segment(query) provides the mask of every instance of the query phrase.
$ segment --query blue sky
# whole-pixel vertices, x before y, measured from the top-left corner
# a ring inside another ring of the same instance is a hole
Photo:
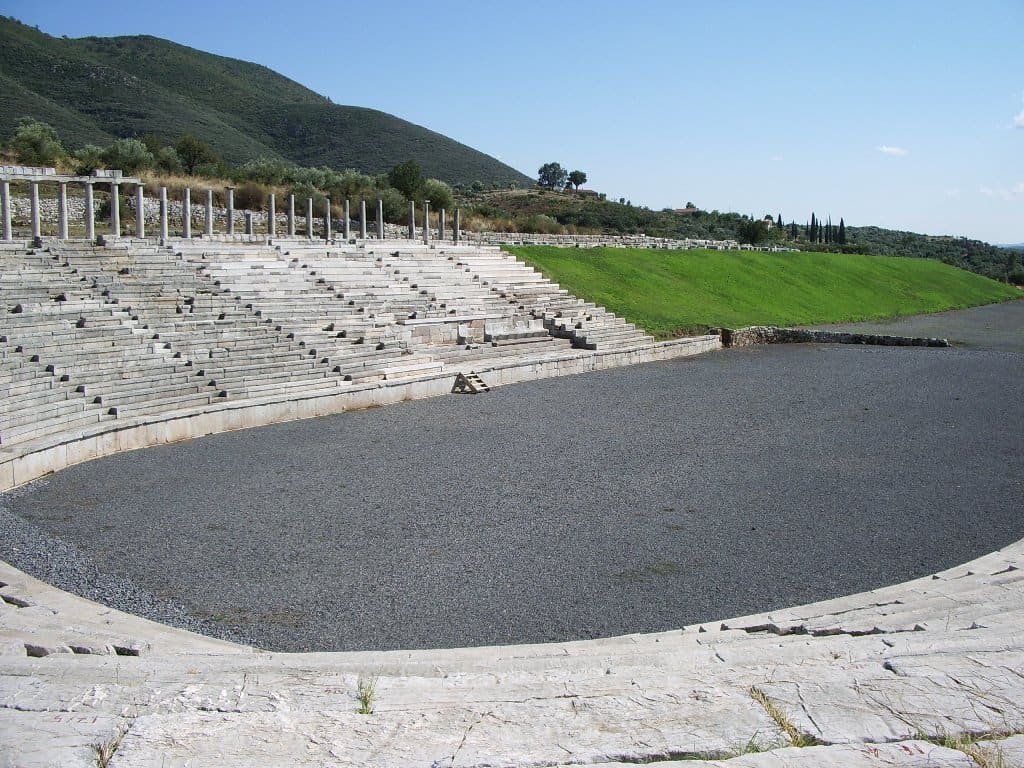
[[[689,200],[702,207],[805,221],[811,213],[856,225],[876,225],[935,234],[965,235],[999,243],[1024,241],[1024,0],[929,2],[724,2],[564,0],[501,2],[483,0],[291,3],[254,0],[238,4],[181,0],[173,3],[0,0],[0,11],[55,36],[150,34],[225,56],[259,62],[340,103],[380,109],[453,137],[532,175],[546,161],[588,173],[588,187],[655,208],[681,207]]]

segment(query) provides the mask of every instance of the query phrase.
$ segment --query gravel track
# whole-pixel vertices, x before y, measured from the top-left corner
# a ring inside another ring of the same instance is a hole
[[[0,557],[65,589],[159,620],[276,650],[363,650],[551,641],[653,631],[837,596],[920,576],[973,558],[1024,537],[1024,344],[984,347],[982,333],[972,347],[941,349],[800,345],[735,349],[694,358],[501,387],[486,395],[445,397],[220,435],[95,460],[0,497]],[[1013,338],[1024,302],[948,315],[941,336],[988,323]]]

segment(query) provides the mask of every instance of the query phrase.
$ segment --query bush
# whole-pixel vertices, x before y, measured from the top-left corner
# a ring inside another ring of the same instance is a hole
[[[268,194],[267,190],[263,185],[253,181],[248,181],[238,186],[235,191],[234,196],[235,209],[259,211],[265,209]]]
[[[422,189],[422,198],[429,201],[433,210],[439,210],[443,208],[450,211],[454,204],[454,197],[451,188],[445,183],[436,179],[427,179],[424,183]]]
[[[158,149],[155,155],[155,164],[158,169],[166,173],[173,174],[183,173],[183,164],[175,149],[171,147],[166,146]]]
[[[67,155],[58,137],[55,130],[52,126],[29,117],[24,117],[18,120],[18,126],[10,144],[18,159],[23,164],[33,166],[53,166]]]
[[[151,168],[155,163],[155,159],[143,142],[137,139],[118,139],[102,151],[103,160],[108,168],[118,169],[128,174],[134,174],[146,168]]]
[[[77,175],[90,175],[97,169],[104,167],[103,160],[103,149],[97,145],[87,144],[77,151],[74,157],[75,161],[74,172]]]

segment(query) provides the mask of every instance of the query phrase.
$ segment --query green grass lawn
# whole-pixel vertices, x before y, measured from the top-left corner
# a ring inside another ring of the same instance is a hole
[[[669,338],[712,327],[740,327],[759,324],[802,325],[879,319],[988,304],[1022,296],[1018,289],[936,261],[923,259],[802,252],[784,253],[696,250],[679,251],[607,248],[585,249],[531,246],[505,248],[578,296],[601,305],[660,338]]]

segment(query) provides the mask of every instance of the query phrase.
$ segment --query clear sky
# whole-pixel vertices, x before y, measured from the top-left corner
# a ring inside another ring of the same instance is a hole
[[[455,138],[532,175],[549,160],[589,174],[587,187],[654,208],[681,207],[689,200],[701,207],[806,221],[812,212],[853,225],[875,225],[935,234],[965,235],[999,243],[1024,242],[1024,0],[804,2],[537,0],[403,0],[313,3],[251,0],[247,2],[0,0],[0,12],[58,36],[151,34],[214,53],[261,63],[340,103],[380,109]]]

